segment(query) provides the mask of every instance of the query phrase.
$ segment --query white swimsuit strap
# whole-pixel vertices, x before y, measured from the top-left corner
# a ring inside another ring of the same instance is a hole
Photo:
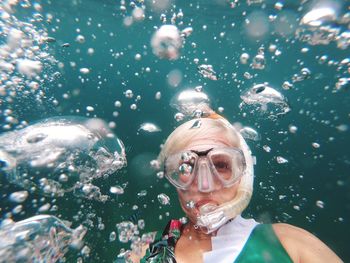
[[[212,246],[212,251],[206,252],[203,255],[203,259],[204,263],[233,263],[241,252],[249,237],[254,228],[259,224],[253,219],[245,219],[238,215],[235,219],[223,226],[218,230],[217,235],[211,238]]]

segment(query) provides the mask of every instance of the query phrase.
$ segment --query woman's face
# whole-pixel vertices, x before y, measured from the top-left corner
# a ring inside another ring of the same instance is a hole
[[[213,189],[209,192],[203,192],[199,191],[198,186],[198,179],[199,175],[196,175],[195,179],[187,190],[177,189],[178,194],[180,203],[183,210],[187,215],[191,222],[195,223],[199,214],[199,208],[204,205],[210,203],[216,205],[220,205],[227,202],[231,200],[236,196],[239,183],[239,181],[232,186],[226,188],[216,179],[214,179]],[[219,135],[214,138],[203,138],[192,140],[192,142],[183,149],[180,150],[206,150],[204,145],[210,145],[210,148],[227,147],[237,147],[237,145],[233,145]]]

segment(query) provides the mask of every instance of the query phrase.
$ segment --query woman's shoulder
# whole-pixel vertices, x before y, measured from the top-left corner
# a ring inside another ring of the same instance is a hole
[[[294,241],[301,241],[309,238],[313,238],[314,236],[309,232],[303,229],[289,224],[283,223],[274,223],[276,224],[272,224],[272,226],[276,234],[280,240],[281,241],[291,242]]]
[[[342,262],[341,260],[330,248],[314,235],[307,231],[303,229],[289,224],[281,223],[277,223],[272,225],[274,231],[276,235],[294,262]]]

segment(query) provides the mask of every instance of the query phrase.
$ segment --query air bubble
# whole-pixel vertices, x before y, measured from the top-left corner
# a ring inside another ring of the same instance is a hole
[[[140,61],[142,57],[141,54],[136,54],[135,56],[135,60],[139,61],[139,59]]]
[[[204,78],[207,78],[211,80],[218,80],[218,78],[215,71],[214,70],[212,65],[203,64],[197,67],[198,71]]]
[[[285,90],[289,90],[293,88],[293,84],[287,81],[285,81],[284,83],[283,81],[282,88]]]
[[[320,200],[317,200],[316,202],[316,206],[323,209],[324,207],[324,202]]]
[[[264,54],[263,53],[261,54],[256,55],[253,59],[252,65],[251,65],[253,69],[256,69],[261,70],[265,69],[265,65],[266,63]]]
[[[119,195],[124,194],[124,188],[118,185],[116,186],[114,186],[110,187],[110,193]]]
[[[163,171],[159,171],[160,172],[157,172],[156,176],[158,177],[156,178],[163,179],[164,177],[164,172]]]
[[[80,74],[81,73],[85,75],[85,74],[89,74],[90,72],[91,71],[87,68],[80,68],[79,72],[80,70]]]
[[[270,151],[271,153],[271,149],[268,145],[264,145],[263,147],[264,151],[269,153]]]
[[[79,35],[76,37],[76,41],[81,44],[85,42],[85,37],[83,35]]]
[[[21,203],[25,201],[28,197],[28,191],[20,191],[12,193],[11,194],[9,197],[9,200],[16,203]]]
[[[195,207],[195,202],[192,200],[190,200],[190,201],[186,203],[186,207],[190,209],[194,209]]]
[[[191,89],[190,89],[182,91],[173,97],[170,103],[171,106],[175,108],[184,115],[187,116],[193,116],[196,110],[200,110],[205,113],[209,113],[211,111],[210,106],[210,101],[208,95],[203,92],[199,92],[195,90]]]
[[[90,106],[88,106],[87,105],[86,110],[90,112],[94,111],[94,107]]]
[[[160,100],[161,98],[161,93],[159,90],[157,93],[156,91],[155,98],[156,100]]]
[[[124,93],[125,97],[130,99],[133,98],[134,95],[132,90],[128,89],[130,90],[126,90]]]
[[[115,231],[112,231],[109,236],[109,241],[112,242],[116,240],[117,235]]]
[[[288,163],[288,160],[280,156],[277,156],[276,159],[277,163],[282,164]]]
[[[260,106],[261,113],[268,113],[271,118],[288,113],[291,110],[287,102],[287,100],[282,93],[271,87],[266,84],[258,84],[243,92],[240,97],[244,101],[240,104],[240,108],[246,105],[255,105]],[[270,106],[270,109],[267,107]]]
[[[177,113],[174,115],[174,119],[179,122],[180,121],[184,120],[185,116],[185,115],[181,113]]]
[[[250,127],[245,127],[241,129],[239,130],[241,131],[239,131],[243,138],[250,140],[257,141],[259,141],[261,138],[257,131]]]
[[[298,128],[296,126],[292,125],[290,125],[289,128],[289,132],[294,134],[295,133],[297,132]]]
[[[140,197],[145,197],[147,194],[147,190],[141,190],[138,194],[137,192],[137,196]]]
[[[138,131],[143,130],[141,131],[152,133],[156,132],[160,132],[161,130],[158,126],[152,123],[142,123],[139,128]]]
[[[182,40],[180,34],[180,32],[176,26],[172,25],[163,25],[154,33],[152,37],[151,42],[152,49],[154,54],[160,58],[163,58],[171,60],[175,60],[179,57],[180,53],[180,49],[182,46]]]
[[[312,147],[316,149],[319,148],[320,148],[320,144],[315,142],[313,142],[312,145]]]
[[[170,205],[170,199],[166,194],[162,193],[158,195],[157,198],[160,204],[165,205]]]
[[[123,104],[119,101],[115,101],[114,106],[118,108],[120,108],[122,105]]]

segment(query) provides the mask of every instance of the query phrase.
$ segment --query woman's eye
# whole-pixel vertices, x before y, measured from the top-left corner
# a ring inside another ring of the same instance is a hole
[[[215,165],[216,169],[221,170],[226,170],[230,169],[229,164],[225,162],[217,162],[213,165]]]

